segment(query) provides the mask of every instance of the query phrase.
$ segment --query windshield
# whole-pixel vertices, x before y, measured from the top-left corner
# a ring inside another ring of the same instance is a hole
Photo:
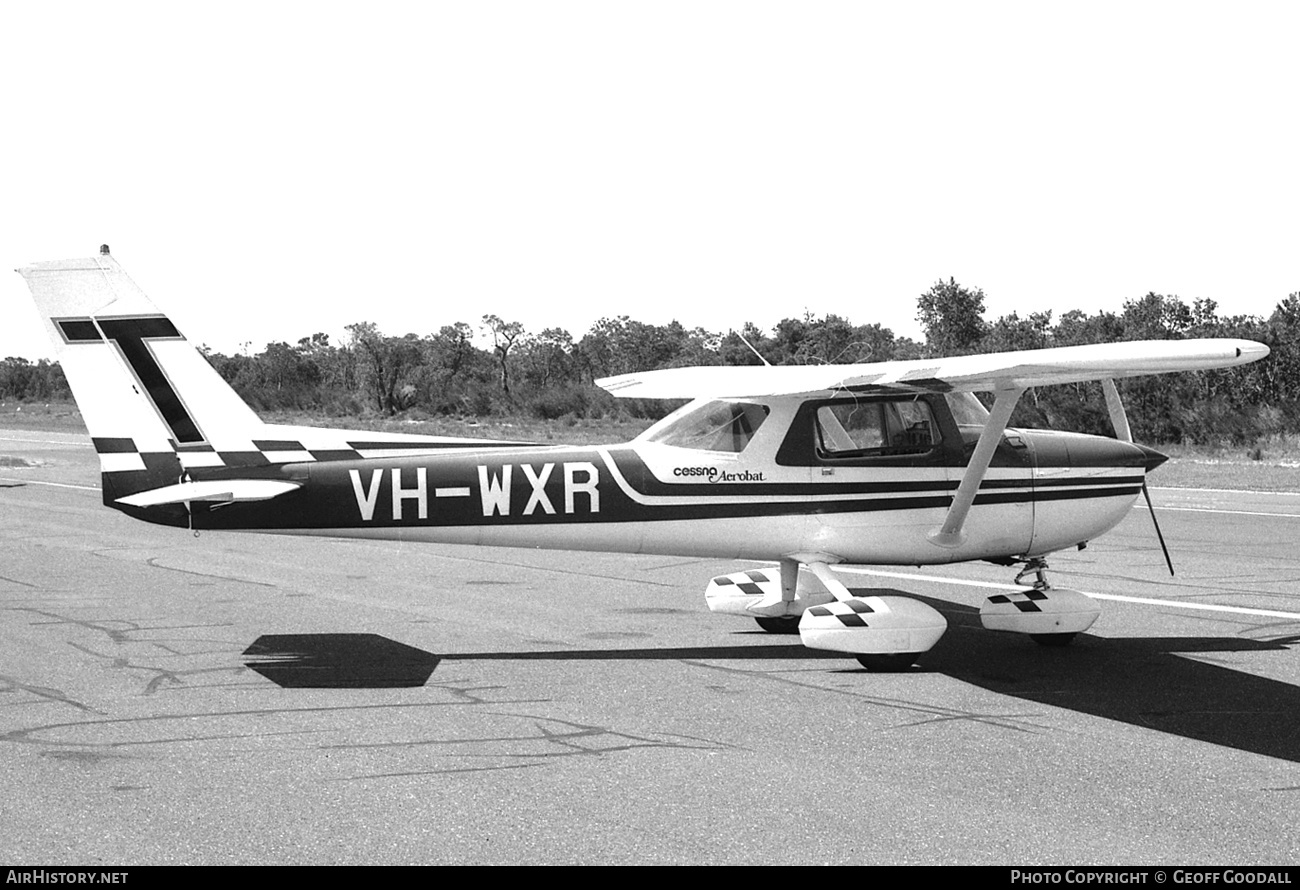
[[[717,452],[740,453],[749,443],[767,416],[768,410],[765,406],[751,403],[712,401],[684,413],[648,437],[647,441],[676,447]]]
[[[989,412],[973,393],[967,392],[946,393],[945,398],[957,424],[983,426],[988,422]]]

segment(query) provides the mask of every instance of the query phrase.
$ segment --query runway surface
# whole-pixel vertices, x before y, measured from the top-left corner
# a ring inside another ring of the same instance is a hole
[[[747,568],[747,563],[185,532],[138,523],[100,505],[97,462],[84,436],[0,430],[0,861],[16,864],[285,863],[709,863],[1296,864],[1300,849],[1300,495],[1153,489],[1179,575],[1168,577],[1145,509],[1084,551],[1055,556],[1053,582],[1104,597],[1095,628],[1059,651],[978,627],[977,607],[1014,573],[991,565],[879,570],[879,585],[908,590],[946,613],[951,630],[911,673],[879,674],[706,610],[702,592],[711,576]]]

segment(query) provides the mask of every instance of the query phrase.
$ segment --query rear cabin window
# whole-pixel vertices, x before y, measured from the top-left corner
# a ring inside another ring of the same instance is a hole
[[[907,455],[928,453],[939,443],[940,437],[928,404],[921,400],[892,401],[840,402],[822,406],[817,410],[816,419],[819,455],[830,458]]]
[[[683,448],[716,452],[739,453],[744,450],[768,415],[766,406],[750,403],[712,401],[688,412],[650,437],[648,441]]]

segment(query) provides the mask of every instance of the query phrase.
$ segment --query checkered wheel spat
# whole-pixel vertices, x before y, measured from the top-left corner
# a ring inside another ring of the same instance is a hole
[[[1048,600],[1048,595],[1037,589],[1021,593],[1001,594],[993,595],[988,598],[990,603],[999,604],[1008,604],[1012,605],[1021,612],[1039,612],[1043,610],[1038,603]]]
[[[813,607],[806,611],[817,618],[832,617],[838,619],[845,627],[865,627],[869,626],[864,616],[877,612],[871,605],[860,599],[852,599],[843,601],[838,601],[825,605]]]
[[[1065,588],[1050,587],[1045,589],[1033,589],[1020,592],[991,595],[982,605],[980,611],[981,622],[988,629],[1040,635],[1074,634],[1088,629],[1100,613],[1100,608],[1095,601],[1081,592]]]

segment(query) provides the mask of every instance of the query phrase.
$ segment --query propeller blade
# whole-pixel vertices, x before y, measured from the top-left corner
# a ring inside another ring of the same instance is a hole
[[[1113,379],[1107,378],[1101,381],[1109,415],[1117,439],[1133,444],[1134,442],[1124,406],[1116,385]],[[1170,575],[1175,575],[1170,554],[1158,522],[1152,501],[1144,478],[1141,490],[1146,502]],[[1147,453],[1148,461],[1144,471],[1148,472],[1167,460],[1167,456],[1144,446],[1137,446]]]
[[[1161,546],[1171,578],[1175,574],[1170,555],[1158,522],[1151,498],[1146,484],[1144,480],[1142,487],[1142,492],[1147,504],[1159,542]]]
[[[1116,438],[1122,441],[1133,443],[1133,439],[1123,404],[1113,379],[1108,378],[1102,380],[1103,392],[1112,425]]]

